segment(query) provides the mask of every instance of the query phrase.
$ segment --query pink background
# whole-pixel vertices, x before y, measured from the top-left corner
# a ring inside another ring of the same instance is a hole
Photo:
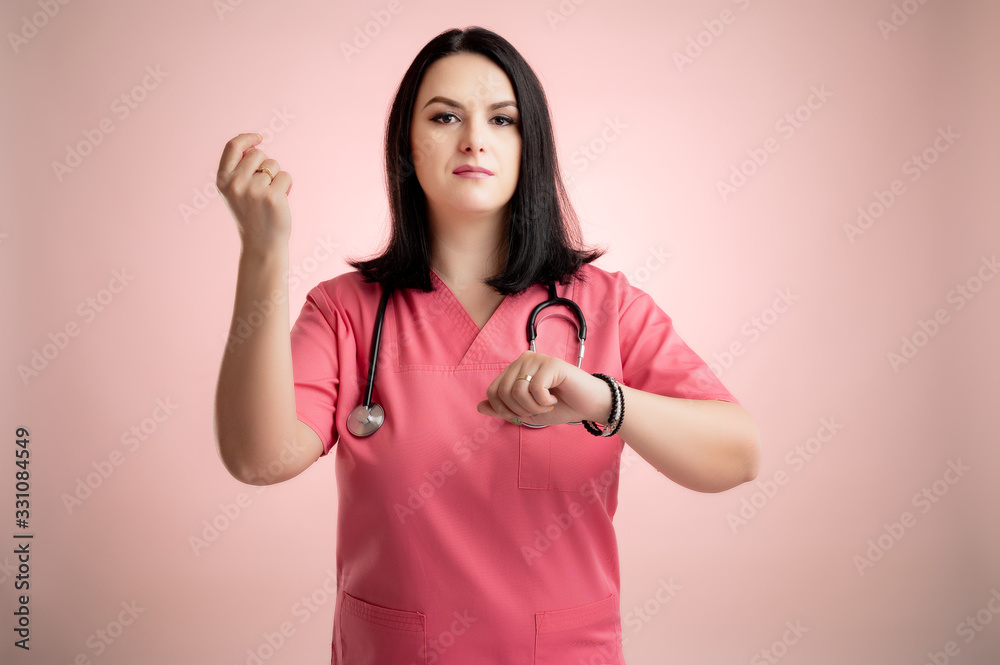
[[[610,247],[599,266],[622,271],[669,312],[683,338],[710,363],[759,422],[765,452],[759,480],[720,494],[698,494],[671,483],[626,448],[617,523],[621,549],[623,630],[628,663],[914,663],[988,664],[1000,661],[1000,577],[997,323],[1000,280],[976,281],[998,249],[999,6],[989,0],[797,2],[411,2],[72,2],[14,0],[3,3],[3,217],[0,221],[3,377],[0,580],[4,663],[250,663],[328,663],[334,598],[322,589],[334,566],[336,497],[331,456],[288,483],[259,490],[232,480],[217,457],[211,428],[214,387],[232,312],[239,242],[233,221],[213,185],[224,142],[241,131],[265,132],[265,150],[293,175],[291,262],[305,277],[289,291],[293,320],[310,286],[346,270],[342,258],[372,253],[384,237],[387,209],[381,176],[381,136],[388,102],[406,67],[422,45],[443,29],[480,24],[510,39],[539,74],[551,104],[559,152],[588,241]],[[13,454],[16,427],[31,431],[31,651],[12,647],[15,588]],[[17,370],[69,325],[78,326],[42,371],[24,382]],[[892,205],[851,243],[845,230],[878,193]],[[768,156],[725,201],[717,186],[750,156]],[[52,169],[79,143],[87,156],[61,177]],[[922,345],[908,362],[892,367],[888,353],[902,353],[904,335]],[[924,151],[934,162],[915,180],[906,162]],[[190,544],[213,521],[224,527],[205,548]],[[348,60],[341,49],[367,28],[373,36]],[[76,506],[65,502],[88,477],[96,487]],[[947,319],[929,336],[920,331],[940,308]],[[784,311],[770,310],[781,289],[795,297]],[[119,631],[123,604],[143,610]],[[949,292],[965,283],[979,291],[969,300]],[[136,87],[133,110],[113,101]],[[143,442],[122,437],[131,427],[146,428]],[[108,285],[121,270],[132,277],[124,288]],[[86,305],[87,298],[105,298],[100,313]],[[791,135],[781,118],[800,113]],[[981,632],[962,626],[979,612]],[[165,419],[156,400],[177,405]],[[769,324],[751,336],[754,316]]]

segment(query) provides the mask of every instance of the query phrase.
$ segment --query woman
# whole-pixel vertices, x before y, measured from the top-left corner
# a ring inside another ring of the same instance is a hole
[[[232,475],[246,483],[269,484],[292,478],[337,445],[336,472],[339,495],[337,551],[338,587],[332,663],[622,663],[617,546],[611,520],[617,506],[618,466],[624,441],[673,481],[697,491],[719,492],[756,477],[760,437],[752,418],[674,331],[668,316],[622,276],[590,265],[599,254],[579,248],[577,224],[560,180],[547,105],[537,77],[513,47],[493,32],[471,28],[444,32],[422,48],[399,85],[388,119],[385,157],[393,232],[384,253],[312,288],[290,334],[284,302],[287,297],[290,175],[257,148],[257,134],[240,134],[226,145],[217,181],[239,227],[242,243],[231,338],[221,366],[216,403],[216,434],[221,458]],[[364,399],[379,302],[388,293],[372,399],[385,407],[384,424],[372,433],[354,433],[351,413]],[[568,308],[552,307],[538,317],[538,352],[526,351],[525,324],[535,306],[549,298],[549,284],[578,304],[589,325],[584,362],[577,368],[577,328]],[[237,330],[253,312],[260,312],[252,332]]]

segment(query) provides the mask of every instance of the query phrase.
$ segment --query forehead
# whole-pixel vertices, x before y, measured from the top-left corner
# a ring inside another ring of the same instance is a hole
[[[504,99],[514,99],[513,88],[503,69],[487,57],[477,53],[460,53],[443,57],[436,61],[425,71],[417,96],[417,108],[421,108],[428,98],[439,95],[447,97],[464,105],[474,105]]]

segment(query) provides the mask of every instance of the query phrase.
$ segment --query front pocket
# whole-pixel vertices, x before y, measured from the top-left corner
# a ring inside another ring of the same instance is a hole
[[[340,644],[334,644],[335,655],[340,654],[339,662],[345,665],[426,665],[427,656],[426,637],[426,616],[421,612],[399,610],[378,606],[344,592],[336,621],[340,624],[336,631]]]
[[[519,452],[518,487],[524,489],[540,489],[602,493],[617,484],[618,470],[623,443],[621,437],[596,437],[587,432],[582,425],[561,424],[543,428],[519,427]]]
[[[580,663],[595,665],[621,665],[621,629],[618,597],[613,594],[597,602],[568,609],[539,612],[535,614],[536,626],[534,665],[576,665]]]

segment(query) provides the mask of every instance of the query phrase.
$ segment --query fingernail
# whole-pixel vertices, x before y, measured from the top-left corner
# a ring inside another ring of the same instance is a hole
[[[257,133],[257,134],[260,138],[260,140],[263,140],[263,135],[261,133]]]
[[[534,414],[533,413],[531,417],[536,417],[552,411],[555,407],[555,405],[551,406],[543,412],[542,413]]]

